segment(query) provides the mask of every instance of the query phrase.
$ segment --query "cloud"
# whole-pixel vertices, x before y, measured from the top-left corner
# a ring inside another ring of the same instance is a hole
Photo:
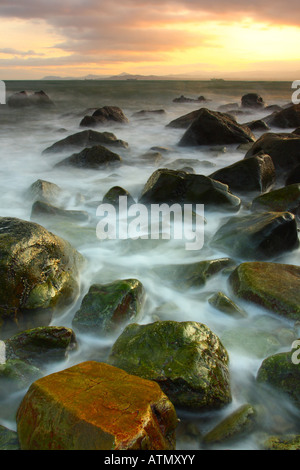
[[[0,54],[4,54],[18,56],[24,57],[27,56],[42,56],[45,54],[41,53],[37,53],[34,51],[33,50],[23,51],[12,48],[0,48]]]

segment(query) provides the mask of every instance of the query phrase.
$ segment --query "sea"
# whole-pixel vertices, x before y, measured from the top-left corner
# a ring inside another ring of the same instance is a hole
[[[247,313],[246,319],[236,319],[216,310],[207,300],[212,294],[220,291],[232,298],[227,276],[221,273],[209,279],[204,286],[182,290],[175,284],[155,276],[153,268],[162,265],[181,264],[227,257],[227,253],[209,247],[209,240],[231,213],[205,211],[204,246],[198,250],[187,250],[184,244],[177,240],[99,240],[96,233],[97,219],[96,210],[107,191],[114,186],[122,186],[138,201],[144,186],[153,172],[159,168],[174,168],[174,160],[182,159],[181,166],[193,167],[196,174],[208,175],[245,157],[246,150],[234,146],[182,147],[177,144],[186,130],[166,126],[173,120],[202,107],[218,110],[221,105],[232,103],[240,105],[242,96],[247,93],[258,93],[266,104],[284,106],[292,101],[292,82],[268,81],[231,81],[214,79],[206,81],[188,80],[65,80],[5,81],[7,97],[20,90],[44,91],[55,104],[48,109],[10,108],[6,105],[0,105],[0,216],[31,220],[32,201],[27,197],[29,187],[39,178],[56,184],[65,191],[64,209],[88,211],[90,223],[59,223],[50,218],[43,223],[46,228],[68,240],[88,260],[80,276],[80,293],[76,301],[60,315],[53,318],[51,325],[72,327],[72,320],[91,284],[110,282],[117,279],[138,278],[143,284],[147,295],[140,324],[146,324],[158,320],[195,321],[207,325],[223,342],[228,352],[232,394],[232,402],[221,410],[191,413],[177,410],[181,421],[177,441],[177,450],[202,450],[201,437],[222,420],[245,403],[253,403],[263,410],[260,428],[229,443],[214,445],[212,449],[257,450],[268,435],[298,433],[299,413],[288,399],[279,395],[275,390],[261,390],[257,385],[255,379],[263,360],[271,354],[291,350],[291,334],[285,344],[274,344],[270,338],[280,328],[291,333],[294,327],[293,323],[261,308],[233,298]],[[112,170],[108,168],[96,170],[54,166],[64,158],[70,156],[70,151],[66,150],[60,153],[44,154],[45,149],[65,137],[85,129],[80,126],[81,118],[104,106],[119,106],[128,119],[128,124],[113,123],[95,128],[99,132],[109,131],[128,143],[128,148],[113,149],[122,157],[122,165]],[[102,360],[117,337],[98,337],[77,333],[78,348],[68,354],[65,361],[49,365],[44,375],[58,371],[87,360]],[[0,403],[0,424],[16,431],[15,413],[27,389],[9,396]],[[243,110],[235,115],[240,124],[265,117],[269,113],[263,110]],[[282,255],[271,261],[300,265],[300,249]],[[242,205],[237,216],[248,213],[251,195],[241,195]],[[161,160],[139,158],[154,148],[160,148]],[[204,95],[205,102],[173,102],[182,95],[193,100]],[[255,132],[256,139],[264,132]],[[235,259],[237,264],[246,260]]]

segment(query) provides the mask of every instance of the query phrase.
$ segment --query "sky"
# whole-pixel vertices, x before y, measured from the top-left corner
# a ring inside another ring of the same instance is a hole
[[[299,55],[300,33],[300,0],[281,1],[277,0],[150,0],[0,0],[0,80],[40,79],[46,76],[79,77],[90,75],[116,75],[122,73],[149,75],[176,75],[199,78],[212,78],[294,80],[300,79],[300,59]]]

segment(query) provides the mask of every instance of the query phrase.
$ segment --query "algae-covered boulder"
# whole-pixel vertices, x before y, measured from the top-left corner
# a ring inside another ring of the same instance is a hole
[[[230,316],[237,318],[245,318],[247,317],[247,313],[227,296],[222,292],[217,292],[210,297],[209,297],[208,301],[210,305],[211,305],[218,310]]]
[[[284,435],[280,436],[271,436],[263,443],[262,448],[264,450],[275,450],[286,451],[290,450],[294,451],[296,450],[300,450],[300,435]]]
[[[294,320],[300,320],[300,267],[298,266],[277,263],[261,262],[247,262],[239,265],[229,277],[229,282],[235,295],[243,299],[261,306],[273,312]]]
[[[199,175],[189,174],[183,171],[179,171],[166,169],[158,169],[150,176],[143,189],[139,202],[143,204],[177,203],[182,204],[203,204],[211,210],[217,209],[218,210],[238,211],[241,203],[240,199],[228,190],[228,186],[203,175]]]
[[[293,351],[292,351],[275,354],[270,356],[263,361],[258,371],[256,379],[259,384],[263,384],[287,395],[296,406],[300,409],[300,369],[298,361],[293,361]]]
[[[49,375],[33,383],[24,398],[17,412],[17,428],[21,450],[171,450],[175,448],[175,431],[178,421],[174,407],[156,383],[129,374],[107,364],[95,362],[84,362],[63,371]]]
[[[242,405],[219,423],[210,431],[203,437],[203,443],[207,445],[211,445],[226,442],[233,439],[237,439],[245,436],[253,431],[255,427],[256,423],[257,414],[255,409],[252,405],[248,404]]]
[[[251,210],[254,210],[278,212],[282,212],[286,211],[291,212],[295,214],[298,210],[300,206],[300,184],[292,184],[282,188],[274,190],[256,197],[252,202]]]
[[[197,410],[220,408],[231,401],[231,396],[228,363],[228,354],[219,339],[206,325],[191,321],[182,322],[170,321],[159,321],[147,325],[129,324],[113,345],[109,359],[109,363],[130,373],[147,379],[156,381],[174,405],[184,409]]]
[[[236,120],[227,114],[202,108],[187,130],[186,130],[179,143],[180,146],[218,145],[235,144],[241,143],[254,142],[255,138],[251,131],[245,127],[237,123]]]
[[[53,326],[46,327],[41,327],[23,331],[6,340],[5,343],[7,359],[17,359],[25,361],[34,366],[40,367],[49,362],[62,360],[66,358],[68,352],[75,348],[77,343],[76,337],[74,333],[70,328]]]
[[[78,279],[80,268],[83,262],[83,257],[68,242],[48,231],[38,224],[14,218],[0,218],[0,327],[16,331],[50,324],[54,309],[61,309],[73,302],[77,296],[79,291]]]
[[[211,246],[219,249],[232,256],[238,256],[244,259],[268,259],[289,251],[296,249],[299,245],[296,220],[294,215],[288,212],[259,212],[239,217],[232,217],[219,228],[215,234],[211,242]]]
[[[0,450],[18,450],[20,449],[19,444],[17,433],[1,425],[0,426]]]
[[[119,186],[115,186],[111,188],[110,188],[104,196],[102,202],[102,203],[106,203],[111,204],[116,207],[118,207],[119,203],[119,198],[122,197],[127,197],[127,206],[129,206],[136,203],[128,191],[123,188]]]
[[[72,324],[74,328],[81,332],[96,334],[110,333],[114,332],[126,323],[130,321],[138,321],[145,296],[144,288],[141,282],[136,279],[126,279],[124,280],[117,280],[108,284],[96,284],[92,285],[82,301],[80,309],[76,312]]]

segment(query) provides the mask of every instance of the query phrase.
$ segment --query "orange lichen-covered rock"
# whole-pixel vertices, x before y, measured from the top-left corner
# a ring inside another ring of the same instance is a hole
[[[17,415],[17,427],[21,450],[28,450],[141,450],[168,450],[175,449],[175,431],[178,421],[174,407],[157,383],[128,374],[122,370],[104,363],[88,361],[59,372],[43,377],[32,384],[19,407]]]

